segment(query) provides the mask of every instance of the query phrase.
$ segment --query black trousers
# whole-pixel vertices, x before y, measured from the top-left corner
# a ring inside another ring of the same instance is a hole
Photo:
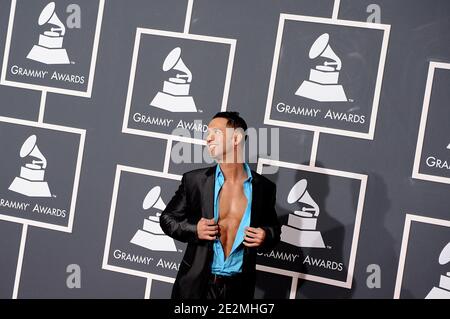
[[[250,282],[244,275],[228,276],[220,276],[211,274],[208,281],[206,296],[206,299],[211,300],[248,300],[254,298],[254,285],[250,284]]]

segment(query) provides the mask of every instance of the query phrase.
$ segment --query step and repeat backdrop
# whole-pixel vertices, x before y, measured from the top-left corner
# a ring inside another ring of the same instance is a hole
[[[209,121],[216,112],[227,110],[239,111],[251,129],[247,157],[251,167],[277,184],[277,213],[282,227],[281,242],[271,251],[258,253],[256,298],[450,298],[450,70],[450,3],[446,0],[281,0],[132,0],[0,0],[0,198],[0,298],[168,298],[187,245],[164,235],[159,224],[160,215],[178,187],[183,172],[213,164],[204,151],[204,135]]]

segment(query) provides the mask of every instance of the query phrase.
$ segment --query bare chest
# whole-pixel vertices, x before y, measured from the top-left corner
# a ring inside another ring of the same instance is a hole
[[[237,231],[247,206],[247,201],[242,184],[238,185],[224,183],[219,194],[219,215],[220,237],[224,250],[225,256],[227,256],[230,252],[236,236]]]

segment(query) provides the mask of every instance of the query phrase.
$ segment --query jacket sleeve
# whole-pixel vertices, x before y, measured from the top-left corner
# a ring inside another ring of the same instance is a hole
[[[264,241],[260,247],[258,247],[258,250],[263,252],[268,251],[275,247],[279,243],[280,239],[281,230],[281,226],[279,222],[275,207],[276,203],[276,185],[272,184],[273,186],[270,192],[267,211],[265,213],[266,216],[264,225],[260,227],[265,230],[266,235]]]
[[[181,242],[199,242],[197,231],[197,224],[192,222],[193,216],[191,216],[191,212],[187,198],[186,187],[186,178],[184,173],[180,186],[173,197],[167,205],[160,217],[160,225],[165,234]]]

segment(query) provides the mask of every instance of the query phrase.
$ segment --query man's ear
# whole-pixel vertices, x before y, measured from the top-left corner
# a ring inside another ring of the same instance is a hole
[[[242,129],[238,128],[239,129],[235,129],[233,138],[234,144],[236,146],[240,144],[243,140],[245,138],[244,133]]]

